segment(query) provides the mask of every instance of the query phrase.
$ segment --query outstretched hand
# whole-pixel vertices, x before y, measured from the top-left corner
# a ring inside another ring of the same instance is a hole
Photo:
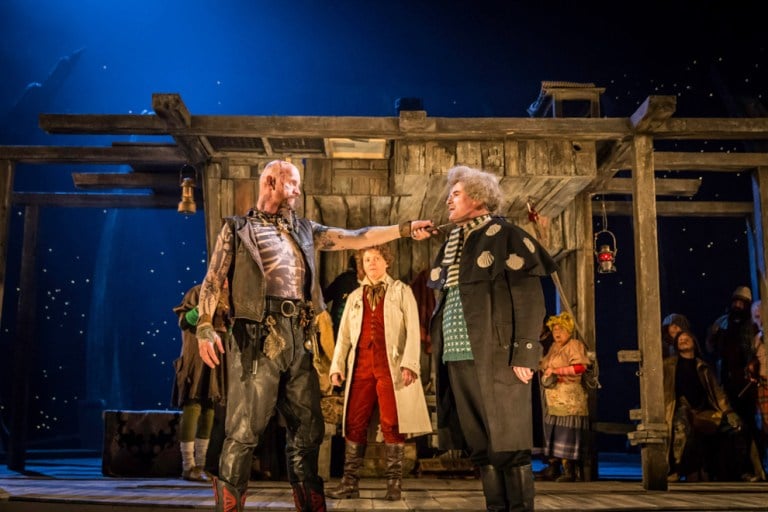
[[[411,238],[418,241],[424,240],[439,232],[435,227],[433,222],[430,220],[415,220],[411,222]]]

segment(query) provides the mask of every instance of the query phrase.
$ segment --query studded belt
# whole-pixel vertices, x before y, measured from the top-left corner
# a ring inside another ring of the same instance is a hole
[[[266,296],[266,308],[267,312],[275,313],[290,318],[299,316],[300,312],[303,310],[311,309],[312,303],[301,299],[295,299],[276,297]]]

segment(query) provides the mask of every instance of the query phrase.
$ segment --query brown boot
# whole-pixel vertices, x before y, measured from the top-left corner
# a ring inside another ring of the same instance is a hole
[[[329,498],[340,499],[359,498],[359,475],[363,462],[366,446],[365,444],[354,442],[346,439],[345,446],[345,458],[343,475],[341,480],[337,487],[325,493]]]
[[[387,479],[387,491],[384,499],[392,501],[400,500],[402,491],[401,485],[402,481],[402,474],[404,458],[404,443],[389,443],[385,444],[386,454],[386,465],[385,475]]]
[[[563,470],[563,474],[554,481],[559,482],[574,482],[576,478],[575,469],[575,461],[567,459],[562,459]]]

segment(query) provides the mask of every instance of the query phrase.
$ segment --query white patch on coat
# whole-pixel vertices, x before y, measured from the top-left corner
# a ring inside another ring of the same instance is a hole
[[[440,267],[436,267],[431,270],[430,275],[430,280],[433,281],[437,281],[440,277],[441,270]]]
[[[508,257],[506,261],[506,265],[513,270],[518,270],[522,268],[524,263],[524,259],[516,254],[512,253]]]
[[[500,232],[501,228],[502,227],[498,224],[494,224],[487,229],[485,233],[486,236],[493,236]]]
[[[527,237],[523,240],[525,245],[531,253],[535,253],[536,249],[534,243]]]
[[[494,258],[490,251],[483,251],[478,257],[476,261],[480,268],[486,268],[490,267],[494,260]]]

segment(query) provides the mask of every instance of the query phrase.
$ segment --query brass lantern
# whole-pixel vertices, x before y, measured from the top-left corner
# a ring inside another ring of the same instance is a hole
[[[196,186],[196,170],[192,165],[185,164],[180,170],[181,199],[178,205],[177,212],[186,215],[191,215],[196,213],[196,205],[194,197],[194,190]]]
[[[594,251],[597,263],[597,273],[615,273],[617,270],[615,266],[615,258],[618,251],[615,235],[607,228],[607,217],[605,209],[605,205],[603,202],[603,209],[602,213],[603,221],[603,229],[594,234]],[[603,242],[599,244],[598,239],[603,234]],[[610,237],[610,243],[605,243],[606,236]]]

